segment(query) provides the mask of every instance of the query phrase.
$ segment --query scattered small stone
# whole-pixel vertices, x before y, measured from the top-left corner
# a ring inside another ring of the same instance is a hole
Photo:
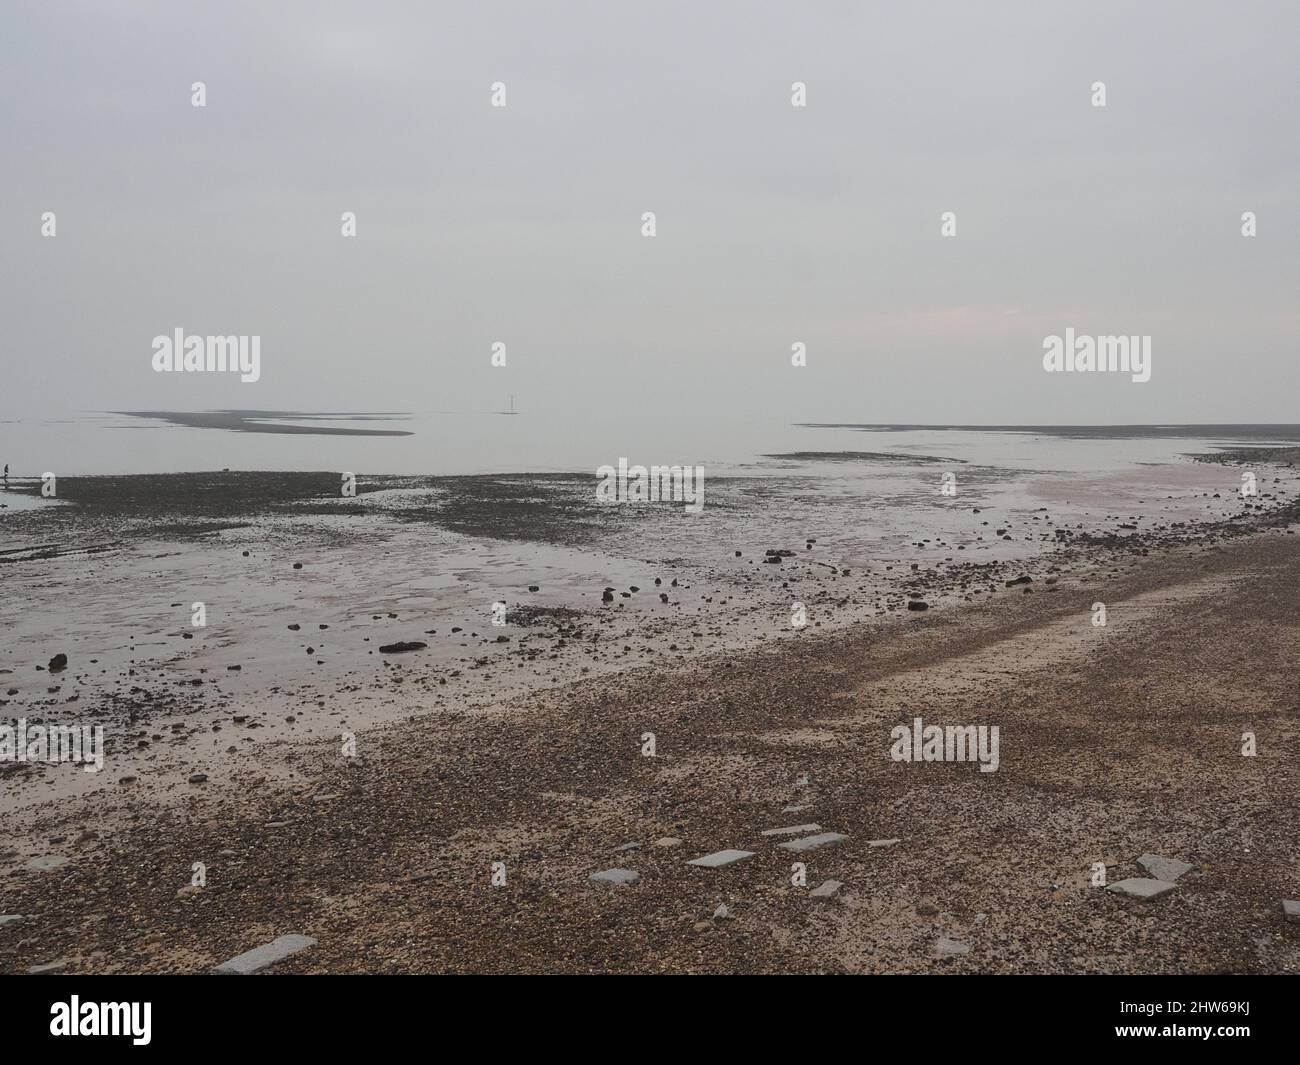
[[[281,936],[271,942],[240,954],[213,968],[213,974],[228,974],[245,975],[255,973],[317,944],[317,939],[301,935],[292,934]]]
[[[928,603],[922,600],[910,600],[907,605],[907,609],[910,611],[924,611],[929,609]]]
[[[731,913],[725,903],[722,903],[716,908],[713,915],[714,920],[728,919],[731,917]]]
[[[49,660],[48,667],[49,672],[59,672],[66,668],[68,661],[67,655],[63,653],[59,653]]]
[[[640,842],[636,841],[632,841],[614,848],[614,853],[618,853],[636,850],[639,850],[641,846]]]
[[[668,848],[680,846],[682,842],[681,839],[674,837],[663,837],[653,842],[655,846],[660,847]]]
[[[193,773],[188,779],[189,784],[201,784],[207,782],[208,778],[207,774],[203,773]]]

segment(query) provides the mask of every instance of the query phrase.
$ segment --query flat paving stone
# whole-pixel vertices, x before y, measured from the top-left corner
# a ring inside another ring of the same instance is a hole
[[[67,864],[72,859],[63,855],[45,855],[30,859],[26,864],[27,869],[35,871],[51,871]]]
[[[15,915],[0,915],[0,927],[1,927],[24,920],[24,915],[13,914]]]
[[[1176,889],[1176,884],[1157,879],[1139,878],[1129,878],[1110,885],[1105,890],[1132,898],[1143,899],[1154,899],[1162,896]]]
[[[827,880],[810,893],[812,898],[827,901],[834,899],[838,894],[843,885],[842,882],[835,880]]]
[[[868,841],[869,848],[880,848],[889,847],[897,844],[902,841],[897,838],[892,839],[881,839]]]
[[[1282,907],[1284,918],[1288,923],[1300,923],[1300,901],[1288,900],[1282,900]]]
[[[624,885],[636,883],[640,879],[640,875],[637,871],[619,868],[613,868],[590,874],[590,880],[606,882],[618,885]]]
[[[620,853],[629,851],[638,850],[642,847],[640,843],[635,841],[626,843],[614,848],[614,853]]]
[[[1183,875],[1192,870],[1194,866],[1176,859],[1148,853],[1137,858],[1137,862],[1151,877],[1174,884]]]
[[[764,830],[761,834],[766,837],[785,835],[793,835],[803,833],[816,832],[820,831],[821,825],[815,824],[809,824]]]
[[[935,947],[935,954],[937,958],[958,957],[969,953],[971,948],[968,944],[950,939],[945,937],[938,940]]]
[[[47,973],[60,971],[69,965],[68,959],[60,959],[55,961],[34,966],[28,968],[27,972],[31,975],[37,975]]]
[[[752,856],[754,852],[732,849],[726,849],[688,861],[688,865],[710,868],[717,868],[729,865]]]
[[[213,974],[229,974],[246,975],[255,973],[317,944],[317,939],[297,934],[281,935],[271,942],[240,954],[213,968]]]
[[[801,852],[826,846],[838,844],[849,838],[846,834],[827,832],[778,844],[782,848],[797,852]]]
[[[682,842],[681,839],[674,837],[664,837],[654,841],[654,845],[658,847],[670,848],[680,846]]]

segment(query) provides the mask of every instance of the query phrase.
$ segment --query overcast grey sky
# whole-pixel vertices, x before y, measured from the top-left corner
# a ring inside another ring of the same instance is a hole
[[[5,0],[0,10],[0,319],[5,327],[0,413],[122,408],[485,409],[505,403],[580,415],[592,406],[748,412],[798,421],[1017,422],[1300,421],[1300,393],[1300,4],[1280,3],[704,3],[81,3]],[[257,384],[150,370],[151,340],[180,326],[193,333],[261,334],[263,375]],[[1081,333],[1152,335],[1153,378],[1044,373],[1042,339],[1069,326]],[[508,344],[508,368],[489,366],[491,342]],[[340,213],[358,213],[358,238],[340,236]],[[807,82],[808,107],[790,107],[791,82]],[[940,237],[941,212],[957,212],[958,236]],[[57,238],[40,236],[41,212],[57,212]],[[808,367],[790,367],[792,342],[808,344]],[[657,212],[658,236],[640,236],[641,212]],[[1240,214],[1257,212],[1258,237],[1242,238]],[[492,82],[507,84],[508,107],[489,106]],[[207,83],[207,108],[191,107],[192,82]],[[1106,82],[1107,107],[1090,106],[1092,82]]]

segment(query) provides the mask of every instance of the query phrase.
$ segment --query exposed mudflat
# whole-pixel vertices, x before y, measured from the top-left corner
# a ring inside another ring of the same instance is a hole
[[[320,944],[282,964],[283,971],[898,971],[1117,972],[1294,971],[1300,963],[1300,928],[1281,922],[1280,900],[1298,895],[1296,809],[1300,555],[1291,482],[1261,482],[1259,498],[1213,500],[1222,512],[1195,522],[1155,511],[1076,529],[963,508],[970,530],[889,558],[854,558],[830,537],[767,544],[793,553],[775,565],[746,535],[744,484],[718,493],[734,534],[707,551],[640,559],[626,544],[659,545],[644,520],[591,512],[606,527],[601,547],[467,537],[438,522],[438,484],[383,488],[343,502],[311,497],[293,512],[283,483],[243,506],[151,505],[144,491],[95,513],[94,498],[10,516],[5,547],[21,559],[4,567],[4,720],[103,722],[110,738],[104,772],[26,763],[1,766],[0,911],[0,967],[15,973],[65,956],[78,972],[197,971],[287,932],[314,936]],[[892,761],[890,730],[917,717],[932,725],[999,725],[1000,767]],[[1195,864],[1173,893],[1147,904],[1091,885],[1099,861],[1111,882],[1143,874],[1134,859],[1149,851]],[[763,830],[810,824],[848,839],[796,855]],[[715,870],[686,860],[733,847],[754,856]],[[634,884],[593,883],[589,874],[619,867],[641,874]],[[809,626],[792,631],[789,605],[796,595],[809,607]],[[809,897],[828,878],[844,883],[830,902]],[[427,647],[383,656],[378,647],[403,640]],[[210,610],[206,628],[189,624],[195,600]],[[50,675],[44,660],[67,652],[68,670]],[[492,600],[506,602],[506,626],[491,625]],[[996,527],[1033,548],[1017,558]],[[970,951],[936,958],[941,937]],[[1258,754],[1242,756],[1242,733],[1255,733]],[[194,863],[203,863],[207,885],[191,890]]]

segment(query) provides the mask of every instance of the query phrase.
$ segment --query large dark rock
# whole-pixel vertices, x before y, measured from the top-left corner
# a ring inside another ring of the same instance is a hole
[[[382,645],[380,648],[381,653],[388,654],[402,653],[424,649],[428,646],[426,643],[418,641],[401,641],[392,644]]]

